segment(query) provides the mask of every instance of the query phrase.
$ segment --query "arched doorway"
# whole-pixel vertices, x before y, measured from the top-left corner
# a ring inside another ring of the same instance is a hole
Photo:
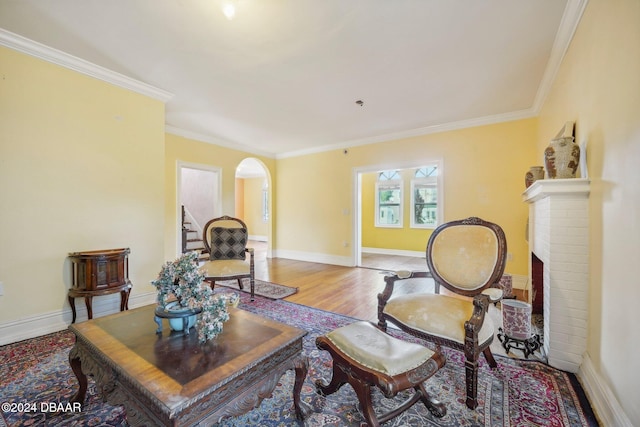
[[[236,182],[235,189],[235,208],[236,216],[242,219],[247,225],[250,240],[256,248],[261,248],[267,257],[271,257],[272,246],[271,241],[272,224],[271,193],[271,176],[266,166],[259,160],[255,158],[246,158],[237,166],[235,176]]]

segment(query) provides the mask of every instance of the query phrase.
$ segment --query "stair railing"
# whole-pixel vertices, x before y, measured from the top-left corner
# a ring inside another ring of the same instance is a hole
[[[182,249],[183,253],[187,252],[188,234],[189,231],[195,231],[198,236],[202,236],[203,229],[200,225],[191,214],[187,208],[183,205],[181,205],[182,225]],[[193,227],[188,227],[184,224],[190,223]]]
[[[187,251],[187,238],[188,230],[185,224],[185,209],[184,205],[181,205],[181,219],[182,229],[181,227],[182,235],[182,253],[186,253]]]

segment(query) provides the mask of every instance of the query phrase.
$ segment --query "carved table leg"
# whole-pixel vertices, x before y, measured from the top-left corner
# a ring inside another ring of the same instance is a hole
[[[300,420],[304,420],[311,411],[312,409],[308,403],[301,400],[300,395],[308,370],[308,358],[300,356],[294,361],[295,377],[295,381],[293,391],[293,398],[296,416]]]
[[[75,302],[75,298],[71,296],[68,296],[68,298],[72,311],[72,323],[75,323],[76,319],[76,315],[77,315],[76,311]]]
[[[128,302],[130,293],[130,289],[126,289],[122,291],[121,292],[121,300],[120,311],[123,311],[128,310]]]
[[[85,302],[87,310],[88,318],[90,321],[93,317],[92,306],[92,296],[85,296]]]
[[[69,362],[72,369],[78,381],[79,385],[79,389],[77,393],[71,398],[70,402],[78,402],[82,405],[84,402],[86,394],[88,382],[87,377],[82,371],[81,362],[78,352],[77,348],[75,345],[69,353]]]

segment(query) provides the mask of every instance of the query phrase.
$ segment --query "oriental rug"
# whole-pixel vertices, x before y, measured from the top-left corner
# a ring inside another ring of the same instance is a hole
[[[298,288],[290,287],[273,283],[255,279],[254,293],[256,295],[272,299],[281,299],[297,293]],[[243,289],[240,291],[237,280],[219,281],[215,281],[215,287],[222,286],[243,292],[250,293],[250,285],[248,279],[243,280]]]
[[[465,393],[463,355],[459,352],[443,348],[447,359],[446,365],[426,383],[427,391],[446,404],[448,413],[441,419],[434,418],[420,403],[383,426],[557,426],[598,426],[580,385],[572,374],[557,370],[537,361],[528,361],[496,356],[499,369],[491,370],[482,358],[480,366],[478,392],[480,406],[473,412],[464,405]],[[0,347],[0,402],[35,404],[33,409],[2,412],[9,426],[127,426],[123,408],[103,403],[93,381],[89,380],[86,404],[81,412],[42,412],[40,406],[41,402],[67,403],[77,389],[77,381],[69,366],[68,354],[73,342],[73,336],[68,330]],[[223,420],[219,426],[265,426],[280,427],[302,425],[309,427],[321,426],[342,427],[359,426],[363,419],[358,410],[358,400],[349,384],[330,396],[322,397],[315,393],[314,381],[319,378],[331,378],[331,360],[328,354],[315,348],[315,338],[335,328],[351,323],[356,319],[280,300],[271,300],[259,297],[253,302],[249,302],[249,294],[241,293],[241,308],[260,315],[302,328],[309,332],[304,341],[304,352],[309,358],[309,373],[303,387],[302,398],[312,406],[314,411],[303,424],[295,420],[292,398],[293,372],[289,372],[282,377],[271,398],[265,399],[259,407],[238,418]],[[407,398],[404,393],[390,400],[375,390],[374,405],[379,412],[387,410]],[[412,341],[416,340],[398,331],[391,331],[394,336]]]

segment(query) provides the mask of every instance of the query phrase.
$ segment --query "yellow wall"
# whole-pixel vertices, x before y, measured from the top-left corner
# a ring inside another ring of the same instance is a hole
[[[244,182],[244,220],[247,226],[250,236],[268,236],[268,224],[262,220],[262,195],[265,178],[247,178],[243,180]]]
[[[513,259],[506,264],[508,273],[527,274],[528,249],[524,238],[527,207],[521,200],[526,169],[540,162],[543,150],[565,121],[576,120],[577,142],[588,141],[588,166],[592,183],[590,202],[590,308],[588,330],[588,358],[635,426],[640,424],[640,408],[637,404],[640,365],[640,331],[635,324],[640,288],[632,261],[640,258],[640,190],[640,4],[637,0],[590,0],[539,118],[414,137],[340,150],[276,160],[261,158],[272,174],[273,246],[281,250],[350,258],[353,232],[354,177],[356,172],[413,166],[440,159],[444,176],[444,220],[476,215],[498,223],[505,229]],[[222,167],[223,212],[234,214],[235,168],[247,153],[164,133],[164,105],[158,101],[0,46],[0,201],[0,280],[4,285],[4,295],[0,297],[0,324],[66,309],[66,295],[69,284],[68,252],[130,246],[130,277],[134,284],[133,295],[152,290],[149,284],[164,261],[177,255],[178,214],[176,196],[177,161]]]
[[[68,307],[67,296],[70,280],[69,252],[126,247],[130,248],[130,277],[133,283],[132,295],[153,290],[148,282],[154,278],[163,261],[164,227],[164,178],[163,174],[164,106],[161,102],[15,51],[0,47],[0,179],[0,192],[2,203],[0,226],[0,279],[4,284],[4,296],[0,296],[0,322],[60,311]]]
[[[235,215],[239,218],[244,219],[245,215],[244,208],[244,197],[245,197],[244,193],[245,189],[244,188],[244,179],[240,178],[235,178]]]
[[[337,257],[350,257],[351,247],[343,247],[343,242],[350,243],[352,230],[351,217],[352,161],[350,157],[343,155],[342,150],[334,150],[311,155],[279,159],[277,163],[277,183],[275,187],[277,195],[274,216],[276,231],[274,231],[275,248],[279,251],[291,251],[313,256],[319,254]],[[346,209],[348,214],[343,214]]]
[[[390,249],[408,251],[424,252],[426,248],[426,243],[431,235],[432,229],[411,228],[410,223],[411,184],[413,168],[400,171],[403,179],[403,228],[388,228],[375,226],[375,214],[376,210],[375,201],[375,188],[379,172],[362,173],[362,208],[361,212],[362,230],[362,246],[365,248]]]
[[[473,216],[478,216],[502,225],[507,237],[509,252],[513,254],[513,260],[507,262],[506,271],[514,274],[527,275],[529,253],[525,237],[528,208],[522,201],[525,174],[531,165],[536,164],[537,119],[522,120],[422,136],[350,148],[347,154],[340,150],[278,160],[278,198],[277,203],[278,249],[312,253],[323,253],[341,257],[350,257],[354,224],[352,208],[355,172],[379,170],[394,167],[414,167],[436,160],[440,160],[444,183],[444,221]],[[422,230],[418,233],[424,236],[422,244],[409,247],[425,250],[427,234]]]
[[[640,257],[640,4],[637,0],[590,0],[540,116],[537,149],[538,157],[566,120],[576,121],[576,139],[578,143],[587,142],[587,164],[591,183],[590,206],[590,296],[588,336],[588,354],[594,369],[605,381],[634,425],[640,426],[640,407],[637,403],[640,390],[640,330],[636,322],[640,295],[637,271],[634,264]]]
[[[179,218],[177,203],[177,168],[178,162],[197,164],[217,167],[221,169],[222,195],[222,215],[235,216],[235,174],[238,164],[247,157],[256,157],[260,159],[266,168],[270,169],[274,167],[274,159],[264,158],[253,155],[249,156],[244,152],[186,138],[171,134],[166,134],[165,149],[165,163],[164,168],[166,192],[165,197],[165,239],[164,244],[165,256],[167,260],[174,259],[179,252],[178,242]]]

